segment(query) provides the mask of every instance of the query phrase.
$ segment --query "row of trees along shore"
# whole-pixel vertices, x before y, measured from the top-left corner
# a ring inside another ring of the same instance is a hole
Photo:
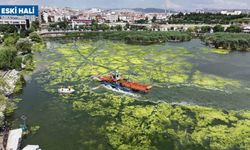
[[[37,33],[28,31],[24,31],[30,34],[24,35],[22,32],[18,33],[16,27],[13,25],[0,25],[0,29],[3,35],[1,39],[0,52],[0,70],[4,70],[13,69],[21,70],[22,69],[21,64],[26,64],[31,62],[32,56],[31,51],[32,53],[32,46],[36,43],[42,43],[43,41],[42,39]],[[2,30],[6,28],[9,30]]]
[[[168,22],[170,24],[221,24],[240,23],[249,23],[249,19],[245,19],[250,17],[248,14],[230,15],[218,13],[189,13],[185,14],[183,13],[179,13],[175,15],[173,15],[171,16]]]
[[[213,27],[205,26],[198,28],[188,29],[187,32],[170,31],[168,32],[146,31],[142,31],[138,32],[134,31],[128,31],[130,32],[120,30],[107,32],[90,32],[82,34],[76,33],[66,33],[66,37],[80,36],[86,39],[101,39],[116,40],[120,40],[124,41],[129,44],[148,44],[163,43],[168,41],[172,41],[179,42],[188,41],[192,39],[191,32],[202,33],[209,33],[212,29],[214,33],[210,34],[205,34],[202,38],[203,41],[210,46],[218,48],[228,49],[231,50],[235,50],[248,51],[250,42],[248,37],[250,36],[249,34],[239,33],[243,31],[240,26],[232,25],[226,29],[221,25],[217,25]],[[106,26],[104,25],[99,25],[100,29]]]
[[[228,35],[233,35],[233,38],[229,38],[226,43],[219,39],[215,37],[213,41],[207,41],[205,37],[208,36],[210,37],[214,34],[205,35],[202,39],[211,46],[220,48],[222,47],[226,49],[235,50],[240,50],[245,51],[249,49],[248,42],[248,38],[244,39],[236,39],[237,33],[242,33],[242,28],[237,24],[233,24],[226,28],[219,24],[213,27],[209,26],[197,27],[190,28],[185,32],[169,31],[171,32],[159,32],[151,31],[145,27],[141,27],[135,26],[128,24],[123,27],[119,25],[110,28],[107,24],[98,24],[94,19],[91,25],[84,25],[73,28],[76,30],[84,31],[110,31],[108,32],[100,32],[80,34],[68,33],[67,32],[66,37],[75,36],[81,36],[88,39],[96,39],[100,38],[114,40],[122,40],[130,44],[149,44],[162,43],[168,41],[178,41],[180,42],[185,41],[189,41],[192,37],[190,33],[199,33],[203,34],[210,33],[211,31],[215,32],[214,37],[218,36],[217,32],[225,32],[225,38],[228,38]],[[200,14],[204,16],[210,16],[207,18],[217,18],[222,17],[222,20],[238,20],[248,16],[244,15],[246,14],[233,16],[229,15],[213,14]],[[68,30],[72,27],[65,21],[63,22],[54,23],[50,25],[50,30]],[[181,14],[173,17],[184,17],[190,18],[197,19],[197,14],[191,14],[193,13],[185,15]],[[243,33],[244,37],[249,37],[244,34]],[[125,31],[129,29],[129,32],[125,32]],[[135,31],[142,31],[139,33]],[[220,33],[221,36],[224,33]],[[227,34],[231,32],[233,34]],[[241,34],[238,35],[241,37]]]
[[[38,22],[33,22],[30,29],[26,30],[27,29],[21,29],[19,32],[15,25],[6,24],[4,25],[0,25],[0,32],[1,36],[0,41],[0,70],[5,71],[15,69],[19,71],[32,71],[33,67],[33,57],[32,52],[36,47],[33,46],[38,45],[43,45],[43,39],[35,32],[38,28],[39,26]],[[11,116],[14,111],[17,107],[17,101],[12,100],[8,100],[4,95],[5,91],[3,89],[8,87],[9,86],[3,78],[0,78],[0,105],[6,109],[1,109],[0,114],[0,129],[4,124],[4,120],[6,116]],[[16,85],[14,91],[14,93],[19,93],[22,88],[24,80],[21,74],[20,80],[16,82]]]
[[[55,23],[50,24],[48,28],[48,31],[68,30],[72,30],[87,31],[125,31],[123,30],[128,31],[126,30],[132,31],[136,31],[140,30],[141,31],[150,31],[153,29],[148,29],[147,27],[143,26],[138,26],[127,23],[125,26],[120,25],[110,26],[106,23],[98,24],[94,19],[91,24],[92,25],[81,25],[72,27],[67,21],[63,21]]]
[[[87,39],[99,39],[116,40],[120,40],[124,41],[129,44],[146,44],[163,43],[169,41],[179,42],[188,41],[192,39],[192,35],[186,32],[153,32],[155,31],[148,32],[150,31],[132,32],[118,31],[116,32],[91,32],[80,34],[80,35],[76,33],[68,33],[65,35],[69,37],[71,36],[75,36],[77,35]]]

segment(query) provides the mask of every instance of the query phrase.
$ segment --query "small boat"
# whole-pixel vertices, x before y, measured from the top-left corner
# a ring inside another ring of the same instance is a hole
[[[72,88],[62,88],[58,89],[58,92],[62,94],[71,94],[75,92],[76,91]]]
[[[148,93],[152,87],[151,85],[148,85],[135,82],[129,81],[126,79],[120,76],[119,72],[117,70],[116,72],[111,74],[112,75],[106,76],[94,76],[93,79],[101,82],[105,84],[116,84],[120,86],[118,87],[123,87],[129,89],[133,91],[136,91]]]

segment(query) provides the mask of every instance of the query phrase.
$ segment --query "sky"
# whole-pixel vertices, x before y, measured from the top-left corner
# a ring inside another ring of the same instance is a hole
[[[189,9],[191,10],[207,8],[224,9],[246,9],[250,8],[250,0],[62,0],[9,0],[0,0],[0,5],[9,4],[37,4],[43,6],[53,6],[62,7],[83,8],[90,8],[94,7],[103,8],[165,8],[165,7],[169,9]]]

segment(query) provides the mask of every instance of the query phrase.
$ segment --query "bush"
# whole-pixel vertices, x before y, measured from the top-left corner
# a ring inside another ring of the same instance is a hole
[[[0,92],[0,105],[2,106],[6,105],[7,101],[6,97],[2,95],[1,94]],[[1,127],[4,123],[4,116],[3,112],[0,112],[0,125]]]
[[[4,37],[4,45],[7,46],[11,46],[15,45],[19,38],[16,34],[11,34]]]
[[[214,47],[218,48],[222,47],[224,49],[233,50],[246,51],[250,51],[250,34],[240,33],[226,33],[220,32],[218,33],[208,34],[204,36],[202,40],[207,44],[209,45],[213,45]]]
[[[224,32],[224,27],[220,25],[217,25],[213,28],[214,32]]]
[[[16,47],[17,51],[21,52],[23,54],[31,53],[32,49],[31,46],[32,48],[32,43],[28,40],[30,39],[19,39],[17,43],[16,42]]]
[[[35,22],[34,20],[31,24],[31,27],[36,31],[40,29],[39,25],[40,25],[39,21],[37,19]]]
[[[4,113],[5,113],[6,116],[11,116],[17,108],[17,107],[16,103],[8,101],[7,104],[7,106]]]
[[[232,25],[226,29],[226,32],[238,33],[242,32],[242,30],[240,26]]]
[[[33,41],[39,43],[41,43],[43,41],[41,37],[41,36],[34,32],[32,33],[30,33],[29,38]]]
[[[12,63],[12,68],[17,69],[15,70],[20,70],[21,68],[22,61],[22,57],[17,57],[19,56],[15,57]]]
[[[178,41],[182,42],[183,41],[187,41],[191,40],[192,36],[189,34],[185,32],[157,32],[151,31],[153,32],[145,31],[140,31],[142,32],[135,31],[127,32],[121,31],[119,32],[91,32],[82,34],[81,36],[88,39],[97,39],[101,38],[109,40],[122,40],[129,44],[147,44],[162,43],[168,41]],[[79,35],[67,34],[65,35],[68,36],[77,36]]]
[[[211,27],[209,26],[205,26],[201,27],[201,32],[203,33],[207,33],[211,31]]]
[[[20,37],[23,38],[27,37],[27,35],[28,37],[30,32],[29,31],[25,29],[21,29],[20,33]]]
[[[17,52],[14,47],[2,47],[0,50],[0,69],[6,70],[7,69],[19,69],[21,67],[21,63],[19,58],[17,58]]]

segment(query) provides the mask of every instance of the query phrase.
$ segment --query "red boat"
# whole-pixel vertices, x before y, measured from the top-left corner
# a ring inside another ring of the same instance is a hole
[[[152,87],[152,86],[139,83],[129,81],[126,79],[122,78],[118,72],[115,72],[108,76],[101,76],[97,77],[99,81],[109,83],[116,83],[120,84],[120,86],[128,88],[135,91],[149,92],[149,91]]]

